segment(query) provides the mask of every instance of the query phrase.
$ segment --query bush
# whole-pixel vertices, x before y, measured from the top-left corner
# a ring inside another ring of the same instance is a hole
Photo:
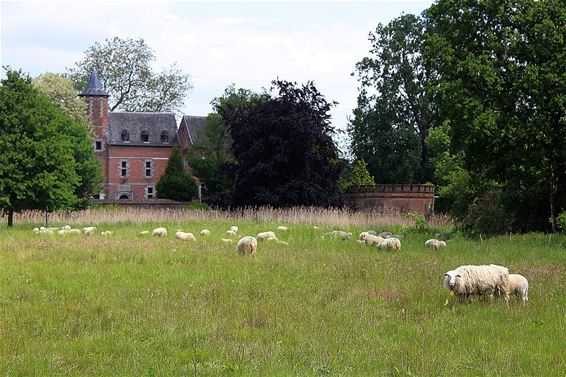
[[[557,217],[556,222],[558,229],[559,229],[563,232],[566,233],[566,211],[562,211]]]

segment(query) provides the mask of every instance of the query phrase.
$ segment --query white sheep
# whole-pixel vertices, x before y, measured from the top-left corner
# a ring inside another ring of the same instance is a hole
[[[63,230],[70,230],[71,228],[71,226],[70,225],[66,225],[61,228]]]
[[[231,239],[222,238],[221,241],[225,243],[231,243],[234,241]]]
[[[113,231],[102,231],[101,234],[104,237],[111,236],[113,233]]]
[[[208,229],[204,229],[200,231],[200,235],[204,237],[206,237],[210,235],[210,231]]]
[[[364,243],[368,245],[374,245],[379,246],[384,240],[385,239],[379,236],[368,234],[366,234],[363,240]]]
[[[235,237],[233,236],[237,236],[237,235],[236,231],[235,231],[231,229],[225,232],[230,236]]]
[[[330,233],[330,235],[333,239],[337,239],[346,240],[351,239],[352,235],[352,233],[343,231],[335,230]]]
[[[257,241],[255,237],[251,236],[247,236],[242,238],[238,241],[236,248],[237,252],[241,254],[244,254],[248,253],[252,255],[255,255],[257,251]]]
[[[142,235],[149,235],[150,233],[150,231],[146,230],[144,231],[140,231],[139,234]]]
[[[529,284],[527,279],[523,276],[519,274],[509,274],[509,284],[510,288],[509,293],[514,294],[525,303],[528,301],[528,294]]]
[[[235,233],[237,233],[239,229],[237,226],[234,225],[230,227],[230,231],[231,230]]]
[[[70,235],[68,234],[76,235],[81,234],[81,230],[79,229],[68,229],[64,228],[56,232],[61,236]]]
[[[389,250],[400,251],[401,249],[401,243],[399,239],[397,238],[387,238],[378,244],[379,248],[383,250]],[[375,237],[379,237],[381,236],[377,236]]]
[[[92,226],[90,227],[84,227],[83,230],[84,234],[88,236],[92,235],[97,229],[96,227]]]
[[[275,242],[279,241],[277,237],[275,236],[271,236],[267,238],[266,237],[265,241],[270,241]]]
[[[425,242],[425,246],[430,248],[434,250],[437,250],[441,248],[446,247],[446,242],[435,239],[430,239]]]
[[[314,225],[313,228],[315,230],[319,230],[320,228],[318,226]]]
[[[288,227],[284,226],[279,226],[278,225],[277,230],[284,231],[288,231]]]
[[[187,232],[184,232],[180,230],[178,230],[175,234],[176,238],[185,241],[196,241],[196,240],[195,236],[191,233]]]
[[[38,234],[41,234],[54,235],[54,230],[50,228],[47,228],[41,227],[38,232]]]
[[[258,233],[257,237],[256,237],[258,241],[263,241],[270,237],[276,237],[275,233],[272,231],[265,231],[267,232],[262,232]]]
[[[159,227],[152,230],[152,236],[162,237],[167,236],[167,229],[163,227]]]
[[[461,299],[471,299],[475,296],[492,298],[496,294],[500,294],[504,296],[506,302],[508,302],[510,289],[509,284],[509,276],[508,269],[504,267],[495,265],[465,265],[449,271],[444,274],[443,284],[445,288],[452,292]]]

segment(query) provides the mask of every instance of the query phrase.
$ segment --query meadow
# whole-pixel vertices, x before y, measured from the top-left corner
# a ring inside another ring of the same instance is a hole
[[[236,375],[241,376],[471,376],[566,375],[566,237],[562,235],[527,234],[472,240],[452,232],[450,222],[436,218],[427,229],[416,229],[411,220],[401,216],[369,216],[317,211],[225,214],[203,211],[185,215],[140,212],[133,215],[117,210],[53,216],[51,226],[70,224],[77,226],[98,225],[96,236],[42,236],[33,234],[32,228],[39,225],[41,214],[19,217],[13,230],[0,225],[0,371],[9,376],[64,375],[113,376],[193,375],[200,376]],[[529,303],[524,305],[513,298],[508,308],[503,301],[459,303],[441,285],[443,272],[464,264],[483,264],[498,263],[530,279]],[[234,244],[220,242],[230,225],[238,225],[240,235],[254,234],[286,224],[290,231],[277,233],[289,246],[260,242],[256,257],[237,255]],[[357,233],[369,229],[403,234],[401,252],[387,252],[355,242]],[[436,251],[424,248],[424,241],[442,231],[449,237],[447,248]],[[321,240],[320,235],[338,228],[354,232],[354,240]],[[166,238],[142,236],[138,232],[165,225],[170,232]],[[174,238],[175,228],[197,234],[196,243],[183,242]],[[212,231],[208,238],[197,236],[202,228]],[[114,230],[112,237],[99,236],[102,230]]]

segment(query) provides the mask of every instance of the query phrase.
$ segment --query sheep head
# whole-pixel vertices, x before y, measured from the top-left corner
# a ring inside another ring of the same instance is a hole
[[[459,278],[462,276],[455,271],[452,270],[447,272],[444,275],[444,279],[443,281],[444,285],[448,290],[453,291],[456,285]]]

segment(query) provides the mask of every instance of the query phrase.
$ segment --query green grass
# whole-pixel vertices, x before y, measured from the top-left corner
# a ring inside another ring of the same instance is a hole
[[[111,238],[78,236],[64,238],[33,235],[31,225],[23,224],[11,229],[0,227],[0,369],[5,375],[38,376],[48,375],[135,376],[155,375],[358,376],[450,375],[469,376],[565,375],[566,371],[566,236],[533,234],[501,237],[478,242],[455,237],[444,250],[432,251],[422,245],[432,234],[407,233],[405,228],[391,228],[396,232],[405,232],[400,253],[386,252],[351,241],[321,240],[319,236],[333,228],[288,224],[290,231],[276,233],[291,246],[259,243],[257,257],[237,255],[234,245],[220,242],[232,222],[168,222],[169,236],[163,239],[139,236],[139,231],[152,229],[156,224],[134,225],[130,224],[98,225],[98,231],[112,229],[115,233]],[[530,283],[529,302],[525,307],[513,299],[508,309],[503,302],[445,303],[448,295],[441,285],[442,273],[459,265],[497,263],[526,276]],[[275,229],[277,224],[237,221],[242,235]],[[174,239],[175,228],[194,232],[199,240],[194,244]],[[213,233],[207,240],[197,235],[204,226]],[[365,229],[351,227],[355,235]]]

